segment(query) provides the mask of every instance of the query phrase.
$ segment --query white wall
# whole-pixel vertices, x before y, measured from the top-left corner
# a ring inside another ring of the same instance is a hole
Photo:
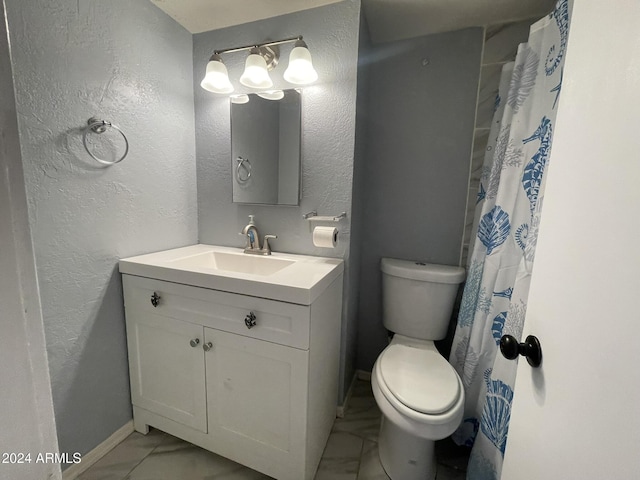
[[[0,166],[0,385],[0,444],[2,453],[30,453],[32,463],[17,464],[7,463],[0,464],[0,479],[60,479],[60,465],[54,464],[36,463],[38,453],[53,453],[58,451],[42,318],[30,232],[18,133],[9,46],[5,20],[4,5],[0,5],[0,92]]]
[[[539,336],[544,358],[540,369],[532,369],[520,359],[502,478],[506,480],[561,479],[637,479],[640,471],[640,369],[638,287],[640,221],[637,214],[640,203],[640,136],[637,131],[640,124],[640,1],[624,0],[613,2],[574,1],[565,64],[547,181],[524,333]]]

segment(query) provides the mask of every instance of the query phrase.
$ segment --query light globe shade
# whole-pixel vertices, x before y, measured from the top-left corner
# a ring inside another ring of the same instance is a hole
[[[272,91],[268,91],[257,93],[258,96],[268,100],[279,100],[283,98],[284,98],[284,92],[281,90],[270,90]]]
[[[260,54],[252,53],[247,58],[245,65],[245,69],[240,79],[240,83],[248,87],[259,89],[262,88],[269,88],[273,86],[273,83],[268,73],[266,61]]]
[[[206,68],[206,73],[200,85],[204,89],[213,93],[226,94],[231,93],[234,89],[228,77],[228,72],[226,67],[219,58],[217,60],[214,55],[209,61]]]
[[[245,104],[249,102],[250,100],[249,96],[245,94],[240,94],[236,95],[232,95],[230,98],[232,103],[237,104]]]
[[[283,76],[286,81],[293,84],[303,85],[311,83],[317,80],[318,75],[313,66],[310,52],[304,43],[300,42],[303,45],[296,44],[290,54],[288,67]]]

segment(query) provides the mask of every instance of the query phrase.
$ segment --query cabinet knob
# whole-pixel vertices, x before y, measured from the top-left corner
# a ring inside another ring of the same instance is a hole
[[[213,347],[213,344],[210,342],[209,342],[203,345],[203,347],[204,351],[206,352],[210,351]]]
[[[152,307],[157,307],[161,298],[160,295],[156,292],[155,291],[151,297],[151,304],[154,306]]]
[[[195,348],[196,347],[197,347],[200,342],[201,341],[197,338],[190,340],[190,346]]]
[[[244,321],[247,328],[250,329],[254,326],[256,326],[256,318],[255,313],[251,312],[246,316]]]

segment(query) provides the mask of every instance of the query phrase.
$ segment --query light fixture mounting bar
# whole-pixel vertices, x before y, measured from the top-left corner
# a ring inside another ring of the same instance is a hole
[[[229,53],[252,49],[253,48],[258,48],[271,46],[294,42],[303,40],[303,35],[298,36],[280,40],[260,43],[253,44],[245,46],[225,49],[219,50],[214,50],[214,55],[219,55],[225,53]]]

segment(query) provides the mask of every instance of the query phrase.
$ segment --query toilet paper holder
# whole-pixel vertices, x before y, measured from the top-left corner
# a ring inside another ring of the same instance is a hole
[[[343,219],[347,217],[347,213],[343,212],[336,216],[319,216],[315,210],[310,212],[303,215],[303,218],[311,222],[315,221],[334,222],[338,222]]]

